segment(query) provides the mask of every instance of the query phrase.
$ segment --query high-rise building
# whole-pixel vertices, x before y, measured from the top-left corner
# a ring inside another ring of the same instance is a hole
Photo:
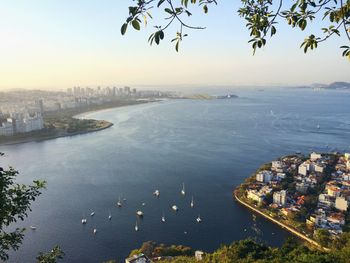
[[[278,205],[284,206],[286,204],[286,200],[287,194],[286,190],[281,190],[283,191],[275,192],[273,195],[273,203],[277,204]]]
[[[39,113],[40,111],[41,116],[44,112],[44,107],[43,100],[41,99],[39,99],[35,101],[35,104],[38,110]]]

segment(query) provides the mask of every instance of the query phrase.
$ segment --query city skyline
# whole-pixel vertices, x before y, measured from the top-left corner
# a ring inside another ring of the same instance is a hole
[[[72,3],[66,0],[58,2],[16,0],[3,3],[0,13],[0,33],[3,39],[0,45],[0,68],[2,75],[0,82],[0,91],[13,88],[64,89],[75,86],[108,86],[112,85],[149,86],[211,86],[222,85],[247,86],[258,85],[267,86],[296,85],[306,85],[314,83],[329,83],[335,81],[350,81],[349,61],[341,56],[340,46],[344,44],[341,38],[331,39],[314,51],[305,55],[299,47],[303,39],[311,32],[320,33],[320,25],[317,21],[304,33],[279,24],[278,35],[271,40],[265,48],[253,56],[244,20],[238,17],[236,11],[239,7],[239,3],[222,3],[211,8],[209,14],[205,15],[194,12],[193,24],[205,26],[205,30],[189,31],[189,36],[180,47],[180,52],[176,53],[170,40],[178,28],[173,27],[160,46],[149,46],[147,39],[152,30],[151,26],[138,32],[129,28],[125,37],[120,35],[120,27],[126,18],[130,1],[119,3],[108,1],[97,3],[93,1],[76,1]]]

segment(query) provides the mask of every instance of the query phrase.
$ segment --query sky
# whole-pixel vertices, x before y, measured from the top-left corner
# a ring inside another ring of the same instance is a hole
[[[321,45],[317,50],[305,55],[299,47],[304,38],[311,32],[321,34],[321,24],[315,21],[305,33],[279,23],[277,36],[271,39],[265,47],[253,57],[251,46],[247,43],[250,35],[245,27],[245,21],[236,14],[241,1],[220,1],[218,6],[211,6],[207,15],[193,9],[194,13],[189,23],[206,27],[204,30],[186,31],[189,35],[181,45],[179,53],[175,52],[174,45],[170,42],[179,27],[173,25],[165,35],[165,40],[158,46],[150,46],[147,41],[149,34],[154,30],[151,23],[139,32],[128,28],[126,36],[121,36],[120,29],[128,14],[128,6],[132,4],[133,0],[0,0],[0,91],[13,88],[64,89],[75,86],[117,85],[171,87],[202,86],[248,86],[253,85],[272,86],[289,85],[305,85],[313,83],[329,83],[335,81],[350,81],[350,61],[341,56],[340,46],[346,44],[345,38],[335,38]],[[152,10],[155,24],[161,24],[163,12]]]

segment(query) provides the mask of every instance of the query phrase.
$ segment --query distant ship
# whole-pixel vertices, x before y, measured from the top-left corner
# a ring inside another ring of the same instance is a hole
[[[231,99],[238,98],[238,96],[233,94],[226,94],[228,95],[220,96],[216,96],[217,99]]]

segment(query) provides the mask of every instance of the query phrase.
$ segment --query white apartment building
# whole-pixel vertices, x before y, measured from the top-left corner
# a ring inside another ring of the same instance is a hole
[[[281,190],[283,191],[275,192],[273,195],[273,203],[277,204],[278,205],[284,206],[286,204],[287,194],[286,190]]]

